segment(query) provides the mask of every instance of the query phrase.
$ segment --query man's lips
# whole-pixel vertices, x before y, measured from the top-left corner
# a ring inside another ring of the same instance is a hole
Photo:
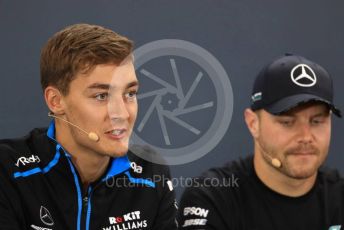
[[[296,156],[311,156],[318,155],[319,153],[319,151],[315,148],[309,148],[305,149],[299,148],[301,149],[296,149],[289,151],[288,151],[287,155]]]
[[[112,139],[120,139],[126,136],[127,130],[128,129],[122,128],[116,128],[118,129],[113,129],[109,131],[105,132],[106,136],[107,136]]]
[[[313,155],[317,155],[319,154],[319,150],[314,146],[312,145],[308,145],[310,146],[300,146],[289,149],[286,153],[288,155],[305,156]]]
[[[113,128],[107,129],[108,130],[104,133],[108,134],[106,133],[111,133],[118,130],[120,131],[121,130],[125,130],[126,132],[127,128],[125,127],[115,127],[117,128],[111,127]]]
[[[315,152],[294,152],[289,154],[290,155],[305,156],[312,155],[316,155]]]

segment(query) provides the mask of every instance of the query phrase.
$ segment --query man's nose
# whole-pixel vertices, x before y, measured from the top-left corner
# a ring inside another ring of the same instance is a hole
[[[311,143],[313,140],[313,136],[312,129],[310,125],[311,124],[300,124],[298,128],[298,141],[302,143]]]
[[[126,119],[129,117],[129,113],[125,102],[123,98],[124,97],[119,97],[115,98],[111,98],[109,102],[108,109],[108,111],[110,119]]]

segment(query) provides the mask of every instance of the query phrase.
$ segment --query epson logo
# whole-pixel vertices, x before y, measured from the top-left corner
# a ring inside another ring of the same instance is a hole
[[[25,166],[27,164],[34,163],[38,163],[40,162],[40,158],[38,156],[34,155],[33,155],[29,157],[22,157],[18,158],[17,162],[14,164],[18,167],[22,165]]]
[[[199,207],[185,207],[184,210],[184,216],[193,215],[202,217],[206,218],[208,214],[209,210],[204,209]]]

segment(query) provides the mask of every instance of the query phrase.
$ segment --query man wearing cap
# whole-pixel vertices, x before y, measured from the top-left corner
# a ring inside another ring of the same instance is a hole
[[[330,142],[332,113],[340,117],[342,113],[333,105],[333,92],[332,81],[327,71],[319,65],[302,57],[289,54],[275,60],[264,68],[256,78],[253,89],[251,108],[246,109],[244,113],[245,121],[254,141],[254,154],[245,159],[230,163],[220,168],[213,168],[206,172],[195,182],[194,186],[187,189],[181,198],[178,220],[180,229],[243,229],[247,230],[262,229],[283,229],[290,230],[301,229],[338,230],[344,227],[344,185],[343,180],[336,171],[321,167],[327,156]],[[228,179],[237,178],[237,184],[228,183]],[[212,185],[211,180],[218,182]]]

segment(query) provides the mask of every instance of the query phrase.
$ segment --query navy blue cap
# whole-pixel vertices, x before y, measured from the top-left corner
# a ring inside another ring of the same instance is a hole
[[[318,101],[327,104],[333,113],[339,117],[341,117],[341,111],[333,104],[333,84],[329,73],[321,66],[303,57],[290,54],[286,54],[286,55],[275,60],[263,68],[256,78],[254,85],[251,100],[252,98],[251,109],[253,110],[264,109],[273,114],[277,115],[287,111],[301,104],[312,101]]]

